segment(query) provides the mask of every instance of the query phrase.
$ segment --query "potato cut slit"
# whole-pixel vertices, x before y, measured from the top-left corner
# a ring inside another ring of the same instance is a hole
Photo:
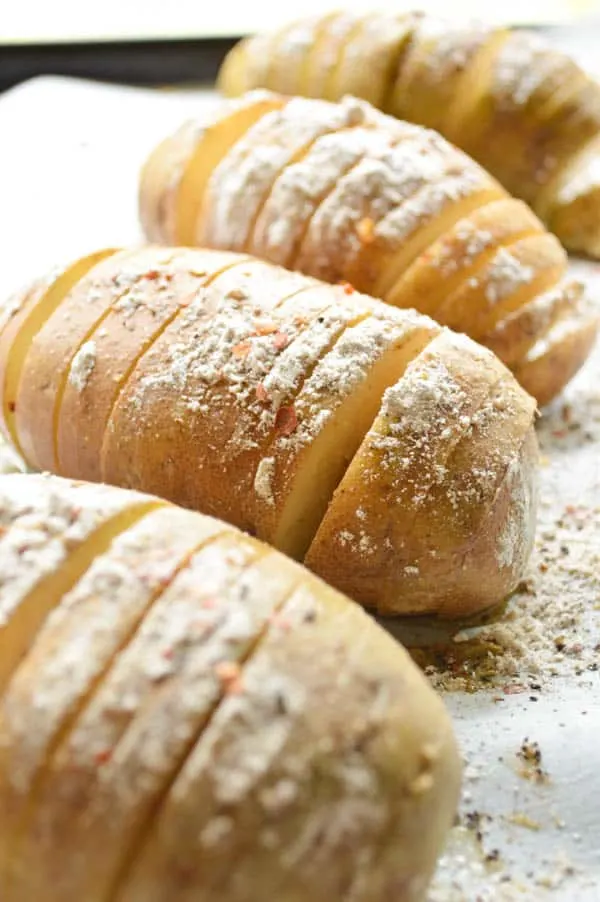
[[[428,292],[425,305],[402,304],[402,297],[406,292],[406,286],[409,285],[415,269],[419,264],[419,257],[406,269],[386,295],[386,302],[394,306],[415,306],[419,311],[438,319],[442,305],[452,292],[458,289],[469,279],[474,277],[490,260],[498,248],[507,246],[511,243],[539,232],[539,227],[523,224],[522,228],[515,230],[490,244],[479,253],[466,265],[457,267],[453,272],[439,274],[438,285],[438,292],[432,291]],[[436,246],[450,236],[454,227],[452,227],[423,250],[421,255],[425,256],[435,252]],[[506,202],[504,201],[493,201],[479,209],[482,211]],[[460,225],[463,220],[459,220],[455,225]],[[464,219],[465,224],[470,220]],[[439,320],[443,325],[443,320]]]
[[[36,804],[48,776],[48,768],[59,748],[67,741],[70,734],[76,726],[79,719],[94,699],[109,675],[115,663],[135,637],[148,614],[177,577],[189,564],[193,556],[203,549],[222,538],[227,532],[227,527],[223,524],[223,529],[201,541],[182,556],[174,568],[169,581],[163,584],[153,593],[129,630],[110,656],[85,693],[63,722],[48,746],[46,758],[47,766],[36,774],[32,782],[30,793],[14,838],[15,843],[19,841],[19,837],[26,829],[33,816]]]
[[[120,395],[132,374],[138,362],[145,353],[150,350],[168,327],[185,308],[180,305],[167,316],[164,320],[151,334],[147,336],[131,361],[127,366],[122,376],[114,386],[114,391],[108,408],[104,411],[96,411],[95,416],[103,415],[104,427],[108,422]],[[89,340],[93,339],[95,333],[101,328],[114,309],[114,303],[82,340],[63,377],[57,397],[54,414],[54,452],[59,472],[62,472],[61,461],[60,432],[60,424],[61,410],[74,360],[79,350]],[[237,266],[241,266],[248,262],[248,258],[243,257],[222,267],[208,276],[205,281],[199,283],[198,291],[211,285],[218,276]],[[115,302],[124,299],[133,287],[118,298]],[[72,476],[77,474],[70,473],[66,475]]]
[[[310,96],[309,92],[311,73],[311,64],[314,59],[319,60],[323,51],[323,44],[327,41],[330,36],[330,26],[339,18],[340,12],[334,12],[319,19],[313,33],[313,37],[308,50],[304,52],[302,60],[297,70],[297,76],[296,78],[297,90],[293,92],[303,96]],[[287,63],[292,66],[297,65],[296,61],[293,59]],[[320,92],[320,96],[325,96]]]
[[[3,396],[3,412],[4,420],[10,433],[11,440],[19,454],[25,458],[19,439],[16,423],[15,406],[21,376],[28,352],[36,336],[51,316],[58,308],[67,294],[93,267],[104,259],[116,253],[116,249],[106,249],[78,260],[61,273],[49,286],[38,299],[33,308],[26,316],[13,338],[7,357],[4,375]]]
[[[224,690],[216,701],[212,704],[194,736],[186,745],[185,749],[177,765],[163,785],[159,795],[153,802],[143,825],[124,851],[121,864],[111,884],[111,888],[106,897],[113,902],[117,902],[121,897],[121,888],[126,892],[128,874],[137,861],[159,815],[161,809],[185,764],[227,697]],[[299,572],[297,581],[291,583],[288,589],[273,608],[270,618],[265,620],[254,638],[237,661],[239,669],[239,679],[243,684],[244,668],[251,662],[271,628],[273,619],[285,606],[296,590],[301,577]],[[261,557],[269,558],[269,551]],[[257,563],[255,559],[246,569]]]
[[[464,147],[465,143],[460,138],[463,129],[470,130],[470,122],[490,82],[494,63],[502,48],[511,35],[511,31],[497,31],[492,34],[488,42],[482,46],[463,75],[457,87],[455,100],[448,109],[442,125],[442,131],[452,142]]]
[[[341,73],[345,62],[346,57],[351,50],[352,44],[355,39],[359,37],[364,27],[368,25],[368,19],[362,16],[353,26],[348,34],[345,36],[345,40],[340,48],[336,62],[329,73],[323,89],[322,95],[324,98],[333,102],[338,101],[344,92],[340,90],[339,79]]]
[[[405,40],[398,45],[396,57],[391,62],[385,81],[384,88],[381,99],[380,106],[383,112],[389,115],[394,115],[393,110],[394,103],[393,99],[398,80],[402,75],[404,66],[414,41],[414,26],[407,29]]]
[[[398,281],[400,277],[412,263],[418,255],[437,240],[461,219],[483,206],[505,196],[503,190],[492,187],[482,189],[476,193],[455,202],[446,211],[442,211],[436,216],[428,220],[426,224],[416,230],[402,245],[398,251],[382,270],[374,287],[373,294],[386,300],[388,293]],[[428,186],[420,190],[425,192]]]
[[[110,518],[99,527],[72,552],[57,571],[44,576],[28,593],[10,615],[10,622],[0,634],[0,694],[5,689],[15,669],[23,658],[45,619],[60,602],[62,596],[72,589],[97,557],[107,549],[118,535],[124,532],[153,510],[164,505],[159,500],[138,503]]]
[[[378,413],[385,390],[399,380],[413,358],[433,339],[434,334],[420,327],[396,345],[383,352],[362,381],[334,412],[308,449],[280,516],[273,542],[276,547],[296,559],[302,560],[314,537],[335,491]]]
[[[215,169],[231,149],[263,115],[284,105],[284,99],[272,98],[263,98],[232,112],[227,116],[208,126],[205,132],[198,141],[192,155],[186,165],[176,195],[176,232],[175,241],[184,245],[194,245],[202,212],[203,201],[207,186]]]
[[[551,119],[557,114],[560,114],[561,108],[567,105],[572,98],[583,88],[589,83],[589,77],[584,72],[580,71],[571,79],[557,88],[543,103],[536,108],[536,117],[539,122],[546,122]]]
[[[588,139],[571,155],[559,166],[550,180],[538,191],[535,201],[535,211],[543,219],[551,218],[553,208],[562,188],[568,185],[569,180],[576,177],[588,154],[600,153],[600,135],[597,134]]]

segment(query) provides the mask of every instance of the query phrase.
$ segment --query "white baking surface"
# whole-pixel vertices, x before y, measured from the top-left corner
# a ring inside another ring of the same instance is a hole
[[[429,902],[544,902],[599,902],[600,894],[600,674],[595,668],[600,654],[600,588],[600,350],[539,427],[543,450],[539,548],[531,567],[539,597],[523,598],[503,615],[509,625],[514,621],[522,645],[510,669],[501,656],[494,685],[472,692],[444,691],[467,764],[461,822],[454,832],[430,894]],[[154,143],[187,116],[215,103],[215,97],[201,92],[156,93],[41,78],[0,97],[0,291],[4,294],[55,263],[106,244],[141,241],[136,215],[136,183],[139,166]],[[564,616],[559,631],[565,635],[565,653],[541,653],[536,666],[536,632],[552,642],[550,632],[575,598],[578,604],[577,617]],[[524,740],[539,743],[545,779],[537,783],[532,764],[524,764],[518,754]],[[424,642],[442,636],[456,646],[447,631],[427,628],[410,632]],[[597,284],[600,297],[600,264],[575,265]],[[530,643],[524,613],[537,602]],[[554,619],[546,624],[539,598],[545,598]],[[474,811],[480,814],[481,837],[476,836]]]

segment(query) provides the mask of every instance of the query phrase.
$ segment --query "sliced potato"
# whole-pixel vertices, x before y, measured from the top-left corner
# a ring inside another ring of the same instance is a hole
[[[458,763],[451,750],[451,739],[436,713],[437,698],[428,706],[417,681],[401,673],[397,646],[389,636],[375,643],[374,624],[355,608],[345,610],[326,586],[317,594],[303,586],[291,597],[244,669],[240,694],[227,695],[194,748],[147,831],[138,856],[120,884],[119,902],[161,902],[165,894],[189,902],[197,900],[197,888],[187,875],[201,873],[207,896],[215,893],[231,902],[247,900],[250,886],[259,898],[323,902],[345,898],[350,890],[357,902],[420,899],[430,876],[434,854],[451,819],[456,800]],[[199,810],[206,816],[202,831],[195,828]],[[342,701],[343,686],[352,685],[355,690]]]

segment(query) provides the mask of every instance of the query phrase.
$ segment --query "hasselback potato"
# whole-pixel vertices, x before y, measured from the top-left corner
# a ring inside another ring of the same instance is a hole
[[[238,101],[226,103],[210,118],[187,123],[152,152],[140,181],[140,213],[149,238],[163,243],[206,246],[245,252],[331,282],[344,281],[397,307],[413,307],[490,347],[507,363],[525,389],[544,405],[561,390],[586,359],[597,333],[598,311],[580,284],[568,279],[566,252],[522,201],[509,197],[504,189],[471,159],[434,132],[387,117],[363,102],[348,98],[339,104],[252,91]]]
[[[229,521],[307,564],[329,582],[383,613],[434,613],[462,615],[499,602],[520,580],[531,548],[535,519],[535,403],[491,352],[413,312],[395,309],[344,286],[332,286],[251,258],[224,252],[152,247],[91,255],[13,300],[0,340],[1,428],[31,468],[143,490]]]
[[[184,902],[249,902],[258,898],[337,900],[421,902],[457,802],[460,766],[449,719],[441,702],[403,650],[361,610],[290,560],[227,525],[136,493],[34,474],[0,476],[0,883],[3,902]]]

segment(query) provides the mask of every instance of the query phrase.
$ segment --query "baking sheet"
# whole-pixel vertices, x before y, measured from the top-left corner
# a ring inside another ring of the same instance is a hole
[[[600,349],[565,394],[538,422],[542,452],[540,521],[535,555],[521,592],[488,623],[450,629],[425,623],[389,625],[394,632],[415,648],[415,655],[443,694],[454,717],[466,764],[461,814],[431,890],[429,902],[544,902],[598,902],[600,898],[600,489]],[[205,91],[156,93],[56,79],[38,79],[0,98],[0,291],[6,295],[33,274],[102,245],[141,242],[136,212],[137,174],[142,161],[155,142],[189,114],[214,104],[216,98]],[[596,286],[600,299],[600,264],[573,262],[573,267]]]

